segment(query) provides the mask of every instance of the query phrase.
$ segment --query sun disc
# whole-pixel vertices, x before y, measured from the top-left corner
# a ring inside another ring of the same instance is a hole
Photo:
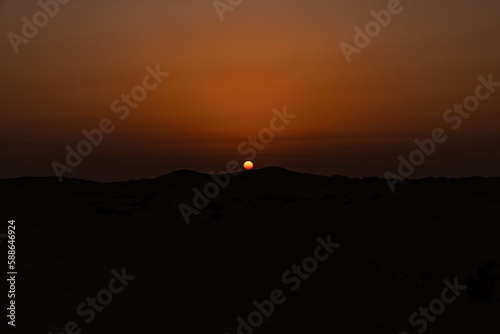
[[[244,164],[244,168],[247,170],[251,170],[253,167],[253,163],[250,161],[246,161]]]

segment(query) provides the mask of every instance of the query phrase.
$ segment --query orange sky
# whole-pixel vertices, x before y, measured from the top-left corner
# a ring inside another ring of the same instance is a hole
[[[500,81],[499,2],[495,0],[401,1],[404,9],[367,47],[348,65],[338,45],[342,42],[353,43],[355,25],[362,27],[371,20],[370,11],[385,9],[388,1],[326,1],[258,0],[244,1],[221,21],[210,0],[141,0],[105,1],[87,0],[60,5],[60,12],[15,54],[7,36],[0,45],[2,77],[1,86],[1,156],[0,177],[31,175],[53,175],[52,161],[64,162],[66,145],[74,146],[83,138],[81,130],[95,128],[103,117],[112,119],[117,128],[68,176],[101,180],[113,180],[157,176],[178,169],[187,168],[205,172],[223,170],[228,160],[246,160],[237,150],[240,143],[269,125],[273,108],[286,108],[297,116],[255,160],[256,166],[279,165],[293,170],[354,176],[381,175],[387,170],[397,169],[397,157],[414,149],[414,139],[428,137],[433,128],[445,126],[442,117],[445,110],[474,92],[478,76],[492,74]],[[500,88],[462,125],[414,175],[463,176],[472,175],[499,176],[500,158]],[[122,121],[109,109],[112,102],[142,82],[148,66],[158,65],[170,75]],[[40,8],[35,1],[5,0],[0,3],[0,26],[5,36],[10,32],[21,34],[22,16],[32,17]]]

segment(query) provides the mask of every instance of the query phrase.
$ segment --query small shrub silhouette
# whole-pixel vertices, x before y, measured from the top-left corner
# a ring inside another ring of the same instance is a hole
[[[226,218],[223,214],[219,213],[215,213],[211,215],[210,215],[207,222],[207,225],[210,225],[217,222],[224,220]]]

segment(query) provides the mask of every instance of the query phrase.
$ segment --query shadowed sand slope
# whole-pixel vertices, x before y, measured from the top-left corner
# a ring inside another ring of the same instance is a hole
[[[186,224],[179,210],[181,202],[192,207],[195,187],[203,193],[205,185],[213,181],[213,176],[186,170],[172,173],[150,180],[104,183],[67,179],[61,184],[54,178],[25,178],[0,180],[0,209],[5,215],[16,218],[21,260],[20,268],[26,287],[20,290],[19,303],[33,304],[20,310],[19,321],[30,330],[42,333],[62,331],[66,321],[76,320],[86,333],[137,333],[147,328],[150,333],[237,333],[237,317],[247,317],[255,308],[251,302],[268,299],[272,289],[282,289],[288,298],[254,333],[382,333],[417,332],[407,321],[410,315],[440,296],[446,278],[470,285],[434,322],[428,324],[427,333],[498,333],[500,245],[498,241],[500,214],[499,179],[474,178],[462,179],[433,178],[407,181],[392,194],[384,180],[375,178],[355,179],[297,173],[275,166],[220,178],[231,181]],[[108,285],[111,270],[125,267],[136,278],[88,325],[75,313],[76,306]],[[342,246],[293,292],[282,280],[283,273],[313,254],[318,237],[329,237]]]

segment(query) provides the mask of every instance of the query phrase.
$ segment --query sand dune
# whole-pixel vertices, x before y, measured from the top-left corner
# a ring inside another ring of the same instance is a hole
[[[409,180],[391,194],[384,180],[375,178],[353,179],[337,176],[330,177],[299,173],[273,167],[232,175],[230,183],[186,226],[178,208],[179,203],[191,203],[195,186],[200,189],[213,179],[208,175],[191,171],[179,171],[149,180],[103,183],[72,179],[59,183],[56,178],[25,178],[0,180],[0,209],[7,216],[15,218],[18,226],[19,267],[19,333],[60,333],[68,320],[81,323],[82,333],[136,333],[148,328],[149,333],[236,333],[237,317],[247,315],[254,310],[252,301],[266,299],[274,288],[286,291],[287,299],[254,333],[382,333],[417,332],[408,322],[409,316],[439,296],[445,279],[459,278],[461,283],[472,282],[468,289],[433,322],[429,324],[426,333],[497,333],[500,283],[498,229],[500,214],[499,179],[475,178]],[[107,285],[111,270],[124,267],[137,278],[88,324],[75,313],[77,305]],[[296,292],[289,291],[281,279],[284,271],[311,255],[318,237],[329,236],[342,245],[328,261],[321,263]]]

